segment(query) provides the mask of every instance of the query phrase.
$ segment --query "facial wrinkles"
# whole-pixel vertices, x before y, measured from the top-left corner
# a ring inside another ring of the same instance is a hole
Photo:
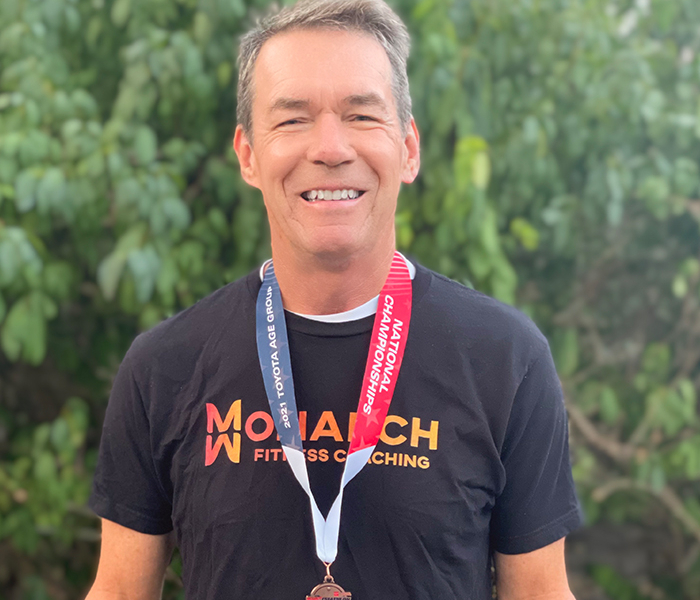
[[[354,212],[354,227],[366,232],[376,230],[379,222],[384,223],[394,214],[389,208],[395,201],[407,151],[404,146],[393,95],[390,63],[376,60],[364,60],[363,51],[357,55],[363,70],[356,75],[352,73],[354,66],[348,67],[346,77],[338,79],[339,66],[332,61],[316,61],[312,71],[299,71],[295,66],[304,55],[290,57],[289,52],[270,47],[271,52],[260,56],[255,75],[256,92],[253,111],[254,134],[260,167],[265,169],[263,194],[275,209],[268,212],[278,227],[296,229],[298,233],[286,237],[296,244],[315,235],[310,227],[344,227],[343,217],[310,219],[298,197],[300,192],[321,187],[332,178],[335,182],[366,186],[371,192],[364,209]],[[333,166],[314,164],[308,160],[309,135],[319,134],[308,129],[320,126],[329,126],[325,119],[335,119],[336,134],[343,138],[337,142],[351,145],[357,157],[351,162]],[[348,96],[375,93],[386,102],[386,110],[376,106],[351,106],[341,101]],[[270,112],[269,107],[279,98],[309,100],[309,108]],[[303,124],[279,128],[279,124],[291,118],[302,118]],[[377,121],[351,121],[352,114],[373,116]],[[315,43],[312,37],[304,51],[313,52]],[[361,41],[361,37],[356,46],[361,50]],[[345,49],[344,56],[351,54]],[[385,165],[377,170],[376,165]]]
[[[260,79],[268,81],[272,80],[277,82],[272,89],[260,95],[267,98],[286,97],[301,97],[297,94],[307,95],[310,91],[318,90],[332,102],[333,99],[346,97],[340,89],[327,87],[328,82],[332,82],[337,67],[331,62],[320,65],[313,71],[306,71],[303,78],[296,78],[288,75],[286,67],[283,61],[279,63],[273,60],[265,60],[264,64],[255,66],[266,72]],[[365,86],[367,79],[373,80],[377,89],[369,90],[374,92],[383,98],[387,106],[387,110],[383,111],[373,108],[374,112],[381,112],[382,120],[389,125],[394,126],[396,121],[392,116],[396,111],[396,104],[392,89],[391,67],[387,60],[387,65],[370,63],[362,74],[362,81],[359,88],[353,87],[352,78],[344,82],[343,87],[356,93]],[[363,107],[343,107],[333,106],[338,113],[343,109],[356,109],[359,113]],[[265,106],[266,118],[269,117],[269,106]],[[319,88],[319,81],[327,83]],[[367,36],[360,36],[361,41]],[[255,81],[256,86],[261,82]]]
[[[276,127],[288,119],[302,118],[314,120],[321,116],[329,114],[336,115],[351,130],[350,123],[346,121],[354,116],[371,116],[375,121],[358,121],[356,129],[363,131],[379,128],[385,129],[387,134],[396,142],[401,136],[396,127],[396,121],[389,112],[381,107],[372,105],[353,105],[337,98],[341,94],[332,90],[321,90],[317,98],[310,97],[309,93],[302,93],[298,98],[309,101],[309,106],[305,108],[289,109],[278,109],[271,111],[266,115],[263,135],[273,138],[277,135],[285,136],[291,132],[296,134],[298,130],[287,130]],[[295,88],[304,90],[307,86],[299,85]],[[296,98],[297,94],[291,94],[289,98]]]
[[[367,171],[364,159],[369,146],[374,154],[379,149],[395,154],[397,145],[403,150],[402,139],[392,120],[376,112],[375,107],[363,112],[364,107],[349,107],[342,111],[338,106],[317,110],[315,101],[311,100],[310,108],[291,111],[284,110],[271,114],[263,132],[259,137],[261,151],[270,153],[267,164],[285,164],[290,162],[290,155],[303,164],[309,131],[287,130],[276,126],[287,118],[299,117],[312,120],[311,127],[328,125],[316,122],[327,119],[339,119],[333,126],[342,129],[338,134],[344,138],[339,143],[350,144],[357,155],[352,164],[332,165],[319,168],[326,170],[315,173],[299,173],[300,167],[292,168],[289,174],[293,182],[298,179],[306,184],[304,190],[323,187],[313,181],[317,178],[321,179],[330,174],[337,174],[339,170],[351,169],[353,173],[349,175],[350,179],[360,178],[361,182],[366,179],[366,175],[355,172],[359,166],[362,171]],[[368,121],[358,122],[356,130],[352,122],[345,121],[351,114],[366,112],[381,120],[377,122]],[[330,90],[319,95],[325,98],[317,104],[331,105],[337,92]],[[289,193],[296,195],[298,184],[292,184]],[[289,152],[297,143],[300,150]],[[370,135],[374,137],[370,143],[366,137]],[[378,135],[384,137],[384,141],[376,139]],[[288,191],[285,186],[282,192],[286,195]],[[382,182],[378,180],[379,188]],[[285,177],[283,184],[288,181]]]

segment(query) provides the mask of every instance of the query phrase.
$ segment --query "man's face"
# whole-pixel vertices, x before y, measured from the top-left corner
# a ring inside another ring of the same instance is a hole
[[[394,243],[394,215],[401,182],[410,183],[415,179],[419,165],[418,133],[412,120],[406,135],[402,133],[391,88],[391,65],[383,47],[372,38],[361,33],[329,30],[299,30],[276,35],[264,44],[255,66],[252,120],[253,146],[238,126],[234,143],[245,180],[262,191],[271,227],[273,247],[316,256],[343,257],[365,254]]]

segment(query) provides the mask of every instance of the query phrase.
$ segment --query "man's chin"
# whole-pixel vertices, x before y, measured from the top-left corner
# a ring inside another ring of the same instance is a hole
[[[340,265],[348,263],[357,258],[367,254],[367,250],[355,240],[325,240],[312,245],[308,249],[308,253],[314,261],[323,264],[334,265]]]

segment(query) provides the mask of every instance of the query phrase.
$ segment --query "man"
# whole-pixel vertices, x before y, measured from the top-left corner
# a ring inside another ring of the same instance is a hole
[[[419,170],[419,136],[410,112],[406,71],[408,37],[404,26],[381,0],[306,0],[273,16],[245,38],[241,44],[238,116],[234,145],[245,181],[261,190],[270,222],[273,261],[137,338],[121,366],[108,407],[91,505],[103,519],[102,551],[96,580],[88,598],[157,599],[174,543],[180,548],[187,599],[332,597],[331,588],[310,590],[328,574],[355,599],[484,600],[491,597],[490,560],[493,555],[500,599],[571,600],[564,564],[563,539],[580,521],[569,465],[565,410],[547,343],[533,324],[517,311],[395,255],[394,216],[400,183],[411,184]]]

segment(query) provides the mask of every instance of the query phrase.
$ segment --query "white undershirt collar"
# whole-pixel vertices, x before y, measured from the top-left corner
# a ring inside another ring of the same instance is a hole
[[[291,312],[297,315],[309,319],[329,323],[342,323],[361,319],[367,317],[376,313],[377,309],[379,296],[378,295],[365,303],[353,309],[339,313],[324,315],[311,315]],[[416,272],[416,268],[406,257],[399,253],[405,261],[408,268],[411,279],[414,279]],[[267,259],[260,268],[259,274],[262,282],[266,265],[271,262],[271,259]]]

